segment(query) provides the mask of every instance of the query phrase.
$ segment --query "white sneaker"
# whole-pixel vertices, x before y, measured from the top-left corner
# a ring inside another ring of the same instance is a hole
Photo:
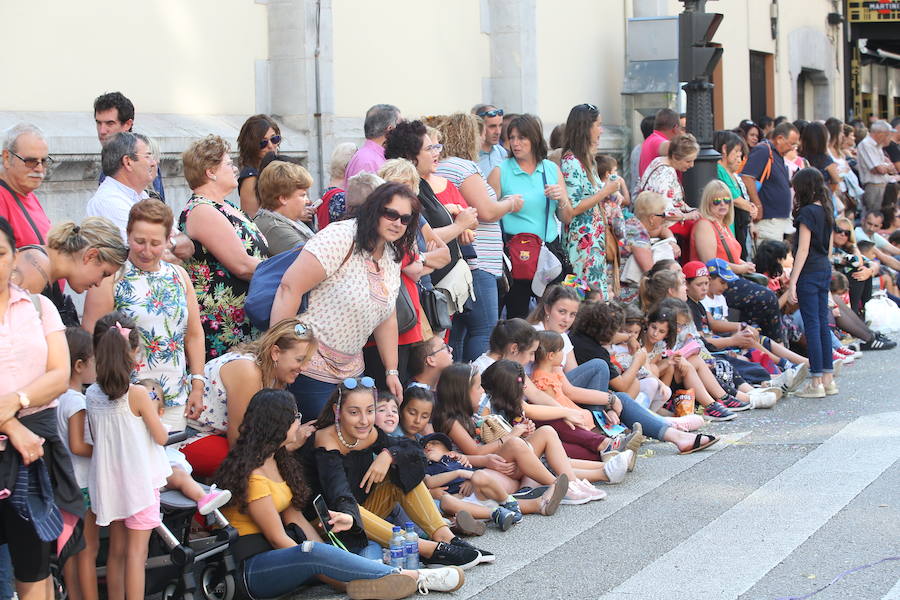
[[[581,487],[576,481],[572,481],[568,485],[566,496],[562,499],[561,504],[572,505],[577,505],[584,504],[593,500],[593,494],[592,494]]]
[[[576,481],[580,486],[591,495],[593,500],[603,500],[607,498],[607,494],[604,490],[597,488],[591,483],[584,479]]]
[[[617,484],[624,480],[627,473],[629,463],[634,453],[632,450],[625,450],[611,460],[603,464],[605,472],[609,480],[609,484]]]
[[[422,595],[427,594],[431,591],[452,592],[460,588],[465,583],[465,576],[463,570],[456,566],[446,566],[448,567],[418,569],[418,590]]]
[[[787,378],[786,389],[787,392],[794,392],[800,388],[808,375],[809,369],[807,364],[803,363],[785,372],[789,374]]]
[[[750,404],[753,409],[764,408],[771,408],[777,403],[777,397],[775,393],[766,391],[758,391],[754,390],[748,393]]]

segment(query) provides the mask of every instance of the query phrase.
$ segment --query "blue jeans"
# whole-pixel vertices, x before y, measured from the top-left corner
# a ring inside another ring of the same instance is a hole
[[[6,544],[0,545],[0,600],[8,600],[12,598],[15,592],[14,585],[14,577],[12,565],[8,547]]]
[[[623,407],[620,417],[621,422],[630,428],[636,422],[641,423],[643,434],[661,441],[669,426],[666,420],[639,404],[627,394],[622,392],[614,392],[622,403]],[[566,377],[573,386],[605,392],[609,390],[609,365],[601,359],[592,359],[566,373]],[[589,410],[594,407],[587,407]]]
[[[323,575],[342,582],[364,579],[377,579],[397,571],[379,561],[371,560],[323,543],[306,541],[294,547],[269,551],[254,556],[244,561],[244,577],[248,591],[256,598],[276,598],[293,592],[318,575]]]
[[[450,345],[453,349],[454,359],[458,362],[471,362],[488,350],[488,343],[491,332],[498,319],[498,298],[497,277],[481,269],[474,269],[472,272],[475,300],[470,308],[454,316],[449,341]]]
[[[825,373],[833,372],[831,333],[829,325],[829,314],[828,299],[831,273],[825,270],[817,272],[801,272],[797,282],[797,293],[800,312],[803,320],[807,344],[807,354],[810,364],[810,375],[814,377],[821,377]]]
[[[315,419],[319,416],[332,393],[336,387],[336,384],[324,382],[299,374],[294,383],[289,385],[287,390],[294,394],[298,409],[302,414],[302,419],[304,422]]]

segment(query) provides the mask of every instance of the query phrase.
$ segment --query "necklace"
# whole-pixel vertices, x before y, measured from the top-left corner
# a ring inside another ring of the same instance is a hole
[[[349,448],[354,448],[360,443],[361,439],[356,439],[356,441],[352,444],[347,443],[342,434],[340,425],[336,423],[335,427],[336,429],[337,435],[341,443],[345,446]]]

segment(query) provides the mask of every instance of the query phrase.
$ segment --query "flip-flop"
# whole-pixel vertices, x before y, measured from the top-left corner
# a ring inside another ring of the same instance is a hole
[[[678,453],[681,455],[685,455],[704,450],[719,441],[719,438],[706,434],[697,434],[691,449],[684,451]],[[703,437],[709,438],[708,442],[704,444],[699,443]]]

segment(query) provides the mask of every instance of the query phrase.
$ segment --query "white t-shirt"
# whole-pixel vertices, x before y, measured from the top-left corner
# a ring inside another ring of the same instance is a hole
[[[561,362],[559,366],[564,370],[569,353],[573,350],[573,346],[567,333],[561,333],[564,343],[562,351]],[[545,327],[541,321],[533,325],[534,328],[539,331],[544,331]]]
[[[69,419],[80,411],[86,411],[86,400],[84,395],[72,389],[68,389],[58,399],[57,415],[58,433],[63,443],[70,455],[76,482],[80,488],[88,488],[88,475],[91,461],[89,457],[78,456],[72,453],[69,445],[68,430]],[[89,430],[85,426],[85,438],[89,435]]]
[[[709,319],[720,320],[726,320],[728,316],[728,306],[724,296],[720,294],[712,297],[706,296],[701,299],[701,304],[706,308]]]

